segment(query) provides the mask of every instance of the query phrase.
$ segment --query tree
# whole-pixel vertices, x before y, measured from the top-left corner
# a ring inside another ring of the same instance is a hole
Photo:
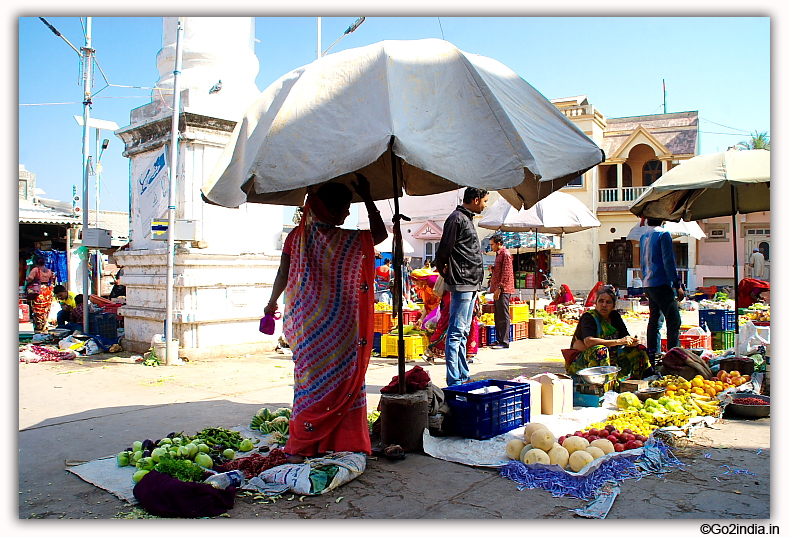
[[[742,150],[763,149],[770,150],[770,140],[768,132],[760,133],[754,130],[750,140],[738,142],[734,147],[738,150]]]

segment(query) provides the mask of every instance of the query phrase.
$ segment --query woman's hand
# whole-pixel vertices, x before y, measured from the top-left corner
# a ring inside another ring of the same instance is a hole
[[[360,173],[356,172],[355,174],[358,180],[358,182],[351,181],[353,188],[363,201],[371,200],[370,184],[367,178]]]
[[[276,312],[278,308],[278,306],[275,302],[274,304],[269,303],[264,309],[264,313],[265,315],[272,314]]]

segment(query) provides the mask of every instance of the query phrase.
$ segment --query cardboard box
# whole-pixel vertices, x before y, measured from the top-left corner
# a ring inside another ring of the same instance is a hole
[[[535,380],[541,383],[541,408],[542,414],[554,415],[572,412],[573,408],[573,382],[570,376],[563,374],[545,373],[533,376],[530,380]]]
[[[541,410],[542,406],[541,402],[542,398],[542,392],[541,383],[537,380],[529,380],[527,381],[530,386],[530,418],[529,422],[537,421],[542,412]]]
[[[629,392],[635,392],[639,391],[648,387],[648,381],[642,380],[637,380],[629,379],[620,382],[620,393]]]

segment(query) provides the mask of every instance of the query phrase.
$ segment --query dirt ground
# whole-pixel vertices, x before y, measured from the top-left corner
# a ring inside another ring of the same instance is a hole
[[[236,356],[166,367],[146,367],[134,362],[127,352],[72,361],[19,364],[19,519],[90,519],[139,518],[142,512],[65,470],[66,461],[88,461],[115,454],[135,440],[161,437],[174,430],[193,433],[207,426],[231,427],[246,423],[260,406],[290,406],[292,399],[292,358],[279,354]],[[586,503],[569,497],[555,498],[542,489],[522,490],[494,469],[470,467],[433,458],[424,454],[410,453],[400,462],[370,456],[366,470],[361,477],[326,495],[303,497],[287,494],[273,503],[240,493],[226,517],[233,519],[566,519],[580,518],[571,511]],[[768,519],[779,516],[771,506],[770,418],[755,420],[726,418],[714,427],[700,430],[688,445],[678,447],[675,452],[684,466],[657,476],[626,480],[608,516],[609,520],[668,519]],[[564,371],[560,351],[567,343],[568,336],[546,336],[541,339],[514,342],[509,351],[481,348],[478,362],[471,365],[473,378],[512,378],[517,375]],[[397,373],[395,358],[373,358],[368,373],[368,410],[377,405],[381,390]],[[429,372],[434,383],[444,388],[444,363],[413,362]],[[636,321],[630,331],[636,333],[641,329]]]

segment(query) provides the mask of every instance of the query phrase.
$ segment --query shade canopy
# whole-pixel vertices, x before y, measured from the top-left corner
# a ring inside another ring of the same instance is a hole
[[[577,197],[561,192],[554,192],[527,210],[519,210],[514,207],[504,198],[498,200],[486,211],[479,224],[480,227],[505,231],[536,231],[549,234],[573,233],[600,226],[600,222],[590,210]]]
[[[388,233],[387,238],[383,241],[375,246],[375,251],[383,253],[389,253],[393,252],[394,238],[393,233]],[[415,251],[413,247],[407,240],[403,239],[402,243],[403,247],[403,253],[412,253]]]
[[[730,150],[725,152],[696,156],[670,170],[655,182],[631,206],[629,210],[638,216],[657,218],[676,222],[682,219],[689,221],[722,216],[728,216],[738,213],[749,213],[770,210],[770,151],[761,150]]]
[[[681,220],[678,222],[665,222],[662,227],[671,234],[672,238],[679,238],[688,236],[698,240],[706,237],[706,235],[699,225],[695,221],[687,222]],[[634,226],[627,235],[626,240],[632,240],[639,241],[647,228],[646,224],[639,223]]]
[[[233,208],[247,202],[301,206],[310,188],[330,180],[349,184],[357,171],[369,177],[373,199],[388,199],[403,192],[417,196],[446,192],[466,185],[498,191],[516,207],[530,206],[604,160],[603,151],[532,86],[497,60],[464,52],[443,40],[386,41],[325,56],[290,72],[269,86],[239,121],[222,156],[201,191],[206,202]],[[398,166],[398,192],[394,192],[391,157],[393,152]]]

